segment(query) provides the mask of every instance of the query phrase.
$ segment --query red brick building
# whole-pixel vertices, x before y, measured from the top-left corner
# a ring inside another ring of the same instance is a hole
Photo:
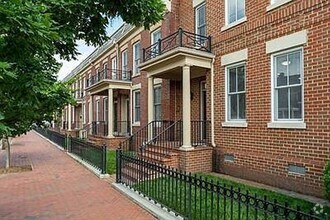
[[[96,142],[106,142],[109,147],[115,148],[130,135],[145,127],[149,122],[158,121],[156,125],[166,131],[165,121],[173,121],[167,126],[180,127],[180,140],[175,148],[175,158],[169,163],[182,169],[193,171],[215,171],[280,187],[317,196],[323,196],[322,172],[330,153],[330,2],[326,0],[243,0],[231,1],[173,0],[167,2],[168,10],[163,21],[153,27],[148,31],[124,24],[111,38],[111,40],[96,50],[72,72],[65,80],[77,76],[75,96],[79,101],[77,106],[68,106],[63,112],[61,128]]]

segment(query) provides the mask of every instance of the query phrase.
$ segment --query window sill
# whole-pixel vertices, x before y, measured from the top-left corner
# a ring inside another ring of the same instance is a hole
[[[135,122],[131,125],[135,127],[140,126],[140,122]]]
[[[242,121],[235,121],[237,122],[232,121],[230,122],[224,122],[222,123],[222,127],[233,127],[242,128],[246,128],[248,124],[246,123],[248,122]]]
[[[224,31],[236,26],[247,21],[247,17],[244,17],[240,19],[225,26],[221,28],[221,31]]]
[[[271,122],[267,124],[267,127],[270,128],[277,128],[294,129],[306,129],[306,123],[302,122]]]
[[[267,5],[266,11],[268,12],[277,8],[292,1],[293,0],[279,0],[279,1],[268,6]]]

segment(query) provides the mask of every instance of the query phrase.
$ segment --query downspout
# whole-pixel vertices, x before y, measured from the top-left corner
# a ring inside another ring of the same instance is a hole
[[[214,148],[216,146],[215,141],[215,134],[214,127],[215,129],[214,122],[215,122],[214,117],[214,66],[215,58],[212,59],[211,72],[211,143]]]

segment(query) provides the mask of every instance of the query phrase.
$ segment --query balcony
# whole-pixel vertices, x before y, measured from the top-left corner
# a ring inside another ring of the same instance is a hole
[[[131,80],[132,72],[127,70],[111,69],[105,69],[88,78],[86,84],[86,91],[90,91],[93,94],[100,91],[109,88],[121,88],[126,89],[127,85],[131,86]]]
[[[179,29],[178,31],[160,40],[154,44],[148,47],[143,49],[143,61],[139,68],[143,71],[147,71],[149,76],[153,76],[161,78],[176,79],[181,79],[181,69],[183,66],[187,66],[191,67],[192,78],[198,77],[202,74],[205,74],[205,70],[210,69],[212,64],[212,60],[214,57],[211,50],[211,36],[208,37],[185,31],[183,29]]]
[[[143,49],[143,62],[145,62],[151,59],[161,55],[169,51],[180,47],[189,48],[194,50],[207,52],[211,53],[211,37],[209,36],[207,37],[188,32],[180,28],[177,32],[174,33],[163,39],[160,39],[159,41],[147,48]]]

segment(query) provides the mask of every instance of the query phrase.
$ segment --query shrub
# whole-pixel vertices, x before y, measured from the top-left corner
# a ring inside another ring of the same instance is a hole
[[[326,165],[324,172],[324,182],[325,188],[326,196],[330,201],[330,161],[328,161],[328,163]]]

